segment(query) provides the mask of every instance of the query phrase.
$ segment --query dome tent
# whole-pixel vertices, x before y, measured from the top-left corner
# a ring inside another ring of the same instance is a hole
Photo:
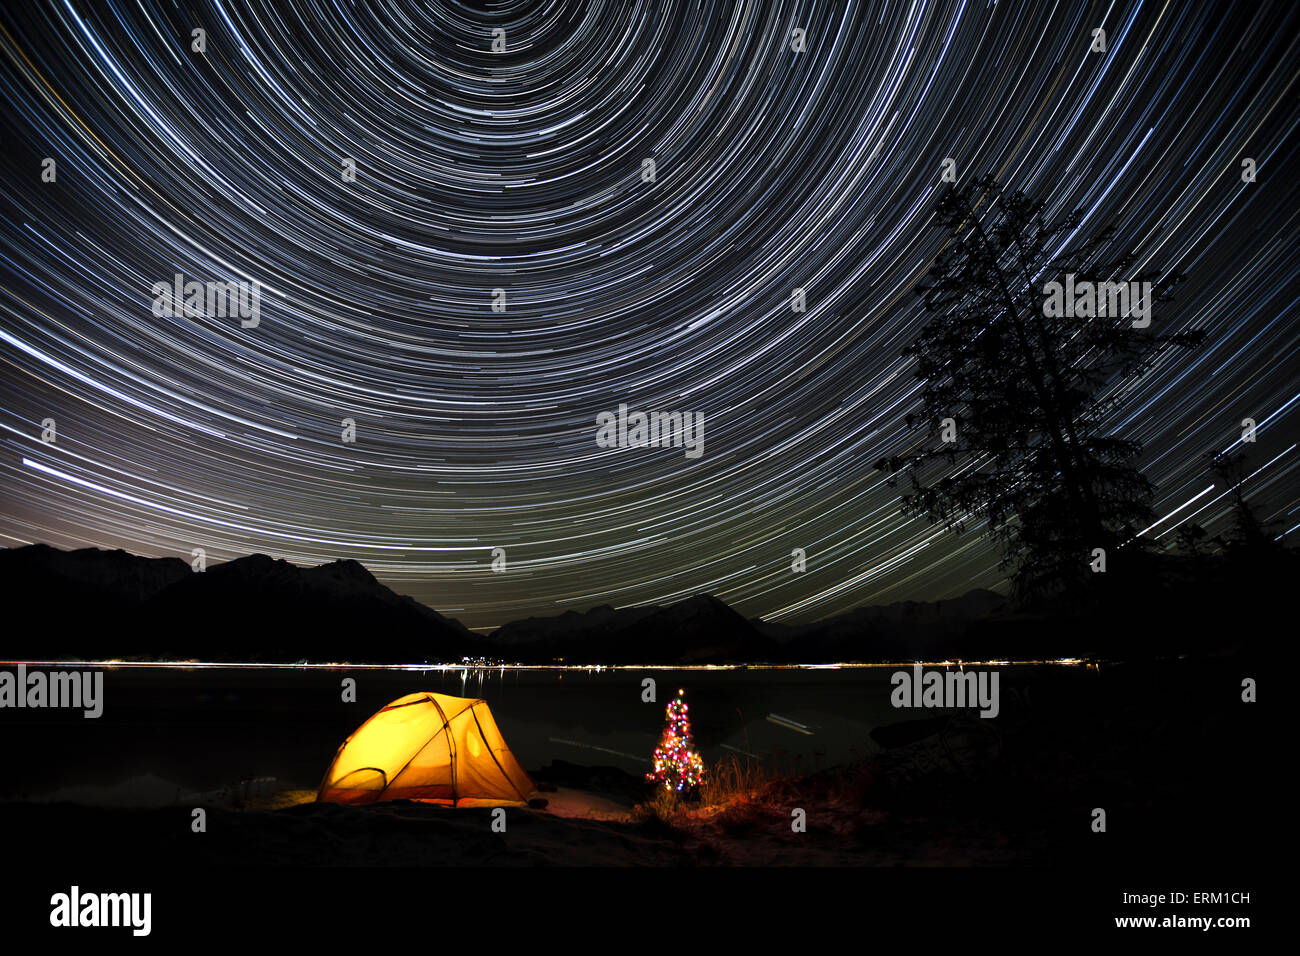
[[[381,708],[342,743],[325,775],[316,800],[356,805],[403,798],[455,807],[525,805],[536,787],[508,749],[485,701],[423,691],[403,697]]]

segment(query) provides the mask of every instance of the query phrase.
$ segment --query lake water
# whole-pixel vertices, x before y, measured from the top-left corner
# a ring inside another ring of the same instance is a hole
[[[0,710],[0,743],[9,769],[0,781],[0,797],[41,797],[70,786],[108,786],[149,774],[189,791],[208,792],[247,778],[272,777],[281,788],[315,788],[340,743],[378,708],[406,694],[424,690],[486,699],[509,746],[526,769],[535,770],[557,759],[590,766],[607,764],[637,775],[647,770],[662,729],[666,703],[681,688],[685,689],[696,743],[707,763],[729,754],[748,754],[788,771],[806,772],[847,763],[880,749],[868,735],[875,726],[935,715],[936,711],[895,709],[890,702],[890,677],[898,667],[716,670],[624,669],[450,669],[416,670],[364,668],[186,667],[105,667],[103,716],[84,720],[77,711]],[[1001,666],[1003,707],[1009,692],[1048,668]],[[657,703],[642,702],[642,681],[656,680]],[[342,702],[343,679],[356,680],[356,703]],[[1054,667],[1053,671],[1083,672],[1083,667]]]

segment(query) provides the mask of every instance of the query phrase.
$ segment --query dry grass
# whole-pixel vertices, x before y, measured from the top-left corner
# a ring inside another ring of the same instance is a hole
[[[634,822],[645,823],[654,822],[659,824],[670,825],[679,808],[680,800],[676,793],[663,787],[656,787],[652,796],[634,806],[631,815]]]
[[[704,809],[729,805],[737,800],[751,795],[782,775],[770,768],[765,768],[760,762],[750,759],[743,759],[737,755],[728,755],[709,768],[700,789],[701,803]]]
[[[642,822],[654,821],[671,827],[710,820],[725,824],[732,823],[747,827],[749,819],[764,814],[763,791],[790,779],[758,761],[734,755],[728,755],[709,767],[696,794],[687,799],[666,788],[657,788],[653,795],[637,805],[633,811],[633,819]]]

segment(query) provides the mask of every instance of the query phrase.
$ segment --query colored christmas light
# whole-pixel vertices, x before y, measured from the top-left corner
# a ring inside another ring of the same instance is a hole
[[[646,775],[647,780],[662,782],[666,789],[680,793],[696,786],[703,780],[704,766],[700,756],[693,746],[687,705],[684,699],[684,690],[679,690],[678,696],[667,704],[666,722],[660,744],[653,753],[654,770]]]

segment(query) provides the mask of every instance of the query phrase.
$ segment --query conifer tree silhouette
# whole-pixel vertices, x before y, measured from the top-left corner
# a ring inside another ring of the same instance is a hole
[[[1117,413],[1124,407],[1132,379],[1150,369],[1168,348],[1197,346],[1204,336],[1200,331],[1157,333],[1172,322],[1153,306],[1169,300],[1182,275],[1135,270],[1136,254],[1114,250],[1114,229],[1077,239],[1084,215],[1077,211],[1048,221],[1043,202],[1000,190],[993,177],[982,177],[962,187],[950,186],[935,207],[935,222],[949,237],[919,292],[929,320],[903,354],[915,359],[915,374],[923,383],[921,413],[907,416],[908,427],[927,429],[907,450],[877,463],[894,484],[904,474],[911,481],[901,500],[906,514],[923,516],[959,533],[978,523],[1003,546],[1003,566],[1014,568],[1013,583],[1021,597],[1032,598],[1080,585],[1087,579],[1092,549],[1103,548],[1112,562],[1120,548],[1138,551],[1146,544],[1134,537],[1151,522],[1151,484],[1136,466],[1140,443],[1113,434]],[[1133,315],[1111,307],[1106,314],[1046,314],[1045,287],[1068,282],[1080,290],[1088,283],[1150,282],[1151,326],[1134,328]]]

